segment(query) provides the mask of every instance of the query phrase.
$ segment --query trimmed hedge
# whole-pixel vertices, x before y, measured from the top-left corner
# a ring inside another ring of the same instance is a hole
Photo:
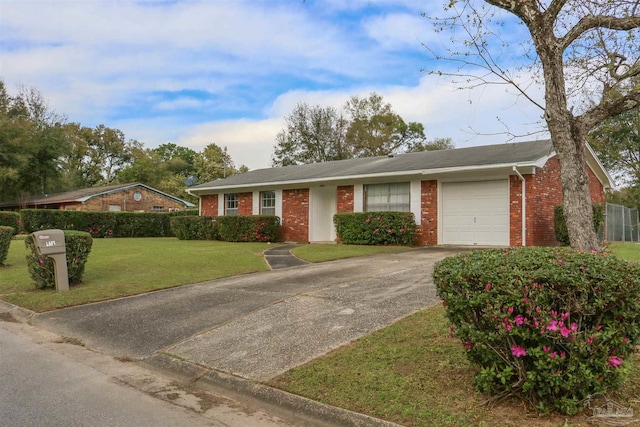
[[[16,232],[20,231],[20,213],[11,211],[0,211],[0,226],[4,226],[13,227],[16,231]]]
[[[336,227],[337,236],[343,244],[367,245],[401,245],[412,246],[415,240],[417,228],[413,214],[408,212],[364,212],[362,213],[342,213],[334,215],[333,221]]]
[[[23,227],[29,233],[45,229],[60,229],[84,231],[90,233],[92,237],[98,238],[109,237],[163,237],[172,236],[170,224],[170,214],[166,213],[103,212],[73,211],[38,209],[25,209],[21,211]]]
[[[569,246],[570,242],[562,205],[556,205],[554,208],[554,228],[557,241],[562,245]],[[598,236],[602,236],[602,228],[604,224],[605,217],[604,216],[604,206],[597,204],[593,204],[592,208],[593,212],[593,216],[594,228]]]
[[[176,237],[181,240],[216,240],[218,237],[216,222],[215,217],[205,216],[175,216],[170,219],[171,230]]]
[[[460,339],[469,361],[480,369],[474,379],[476,387],[482,392],[498,396],[515,396],[536,407],[542,413],[555,409],[570,415],[583,411],[583,399],[619,387],[627,376],[627,363],[640,339],[640,266],[605,254],[579,252],[569,248],[546,248],[522,247],[468,252],[444,259],[435,265],[433,275],[438,295],[443,299],[453,335]]]
[[[70,230],[64,230],[68,275],[70,284],[76,284],[81,282],[85,267],[86,262],[91,251],[93,239],[89,233],[80,231]],[[40,256],[37,252],[35,245],[34,235],[30,234],[25,240],[27,251],[26,259],[29,273],[35,284],[37,289],[55,288],[55,279],[54,264],[52,259],[46,256]]]
[[[4,263],[7,257],[11,241],[11,240],[16,233],[16,229],[13,227],[0,225],[0,265],[4,265]]]
[[[278,240],[278,234],[280,226],[280,220],[278,216],[264,215],[250,216],[234,215],[229,216],[221,216],[216,218],[218,237],[221,241],[238,242],[273,242]]]

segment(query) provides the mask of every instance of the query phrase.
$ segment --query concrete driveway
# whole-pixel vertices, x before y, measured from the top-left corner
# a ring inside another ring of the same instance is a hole
[[[455,252],[441,248],[421,248],[400,253],[380,255],[283,269],[206,282],[147,294],[35,315],[31,321],[34,325],[83,342],[88,347],[119,358],[141,360],[167,355],[250,380],[265,381],[408,315],[437,302],[436,292],[431,277],[433,263]]]

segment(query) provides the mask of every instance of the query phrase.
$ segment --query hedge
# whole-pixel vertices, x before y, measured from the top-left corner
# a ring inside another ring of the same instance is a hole
[[[336,233],[341,242],[346,244],[365,245],[405,245],[409,246],[413,244],[416,238],[416,224],[413,214],[408,212],[365,212],[361,213],[342,213],[334,215],[334,223],[336,227]]]
[[[7,257],[12,237],[16,234],[16,230],[14,227],[4,226],[0,225],[0,265],[3,265]]]
[[[563,205],[556,205],[554,208],[554,227],[556,239],[561,245],[568,246],[570,243],[566,221],[564,216]],[[598,237],[602,236],[602,227],[604,223],[604,209],[602,205],[597,204],[593,204],[592,208],[593,212],[593,216],[594,228]]]
[[[161,237],[172,236],[170,222],[171,215],[167,213],[100,212],[35,209],[23,209],[21,213],[23,227],[28,233],[45,229],[60,229],[84,231],[90,233],[92,237],[100,238],[107,237]]]
[[[273,242],[278,240],[278,236],[280,225],[280,220],[278,216],[264,215],[251,216],[233,215],[221,216],[216,218],[218,237],[221,241],[238,242]]]
[[[627,370],[636,346],[640,343],[640,266],[605,254],[576,251],[570,248],[521,247],[468,252],[444,259],[435,265],[433,275],[438,294],[443,300],[453,336],[459,338],[470,362],[479,369],[473,381],[480,391],[495,396],[513,396],[523,400],[543,413],[553,409],[570,415],[583,411],[583,399],[620,387],[627,376]]]
[[[218,235],[215,217],[205,216],[175,216],[170,219],[170,223],[172,232],[179,240],[216,240]]]
[[[16,232],[20,231],[20,213],[11,211],[0,211],[0,226],[6,226],[14,228]]]
[[[93,240],[90,234],[86,232],[71,230],[64,230],[67,267],[68,271],[69,284],[76,284],[81,282],[85,269],[85,265],[91,250]],[[54,264],[51,258],[44,256],[40,256],[37,252],[33,234],[30,234],[25,240],[27,251],[26,259],[28,271],[35,284],[37,289],[55,288],[55,279]]]

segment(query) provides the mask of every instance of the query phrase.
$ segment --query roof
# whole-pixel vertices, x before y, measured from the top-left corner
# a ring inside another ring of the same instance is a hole
[[[212,189],[291,182],[376,176],[387,174],[435,173],[446,169],[461,169],[485,166],[533,166],[542,159],[546,161],[554,152],[551,140],[532,141],[461,148],[445,150],[399,154],[391,156],[363,158],[272,168],[259,169],[187,188],[188,192],[195,194]]]
[[[187,201],[163,192],[141,183],[135,183],[121,184],[109,186],[98,187],[94,187],[59,193],[34,196],[28,198],[24,200],[0,203],[0,208],[19,205],[26,206],[33,206],[49,204],[56,204],[78,202],[82,203],[94,197],[118,192],[137,187],[142,187],[148,190],[156,193],[182,204],[186,207],[196,207],[193,203]]]

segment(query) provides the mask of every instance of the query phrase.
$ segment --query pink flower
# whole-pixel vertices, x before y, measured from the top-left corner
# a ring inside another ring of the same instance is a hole
[[[512,314],[514,310],[514,307],[509,307],[508,311],[510,315],[511,314]]]
[[[464,347],[466,350],[470,350],[472,348],[472,344],[470,342],[466,342],[464,345]]]
[[[517,326],[520,326],[525,323],[526,319],[520,314],[518,314],[514,319]]]
[[[42,266],[45,262],[44,259],[39,259],[39,262]]]
[[[566,353],[565,352],[561,352],[560,355],[561,358],[565,358],[566,357]]]
[[[543,350],[545,353],[549,353],[551,351],[551,347],[547,346],[543,346]]]
[[[554,352],[550,355],[551,359],[555,359],[557,356],[557,352]]]
[[[565,338],[568,338],[572,331],[570,330],[572,329],[567,328],[563,325],[562,324],[560,331],[561,335]]]
[[[558,329],[558,323],[556,320],[552,320],[549,325],[547,325],[546,329],[549,330],[553,331],[557,331]]]
[[[492,289],[492,285],[491,284],[487,284],[485,287],[486,292],[487,291],[490,291]]]
[[[561,263],[562,265],[563,261],[562,259],[558,259],[557,261],[560,265]]]
[[[591,335],[587,341],[587,344],[590,345],[593,343],[594,337],[592,336]]]
[[[561,314],[561,318],[564,320],[568,318],[569,318],[570,314],[569,312],[565,312]]]
[[[622,364],[622,360],[616,356],[610,356],[609,359],[609,367],[616,367]]]
[[[521,346],[513,345],[511,348],[512,355],[517,358],[526,356],[527,354],[525,348]]]

